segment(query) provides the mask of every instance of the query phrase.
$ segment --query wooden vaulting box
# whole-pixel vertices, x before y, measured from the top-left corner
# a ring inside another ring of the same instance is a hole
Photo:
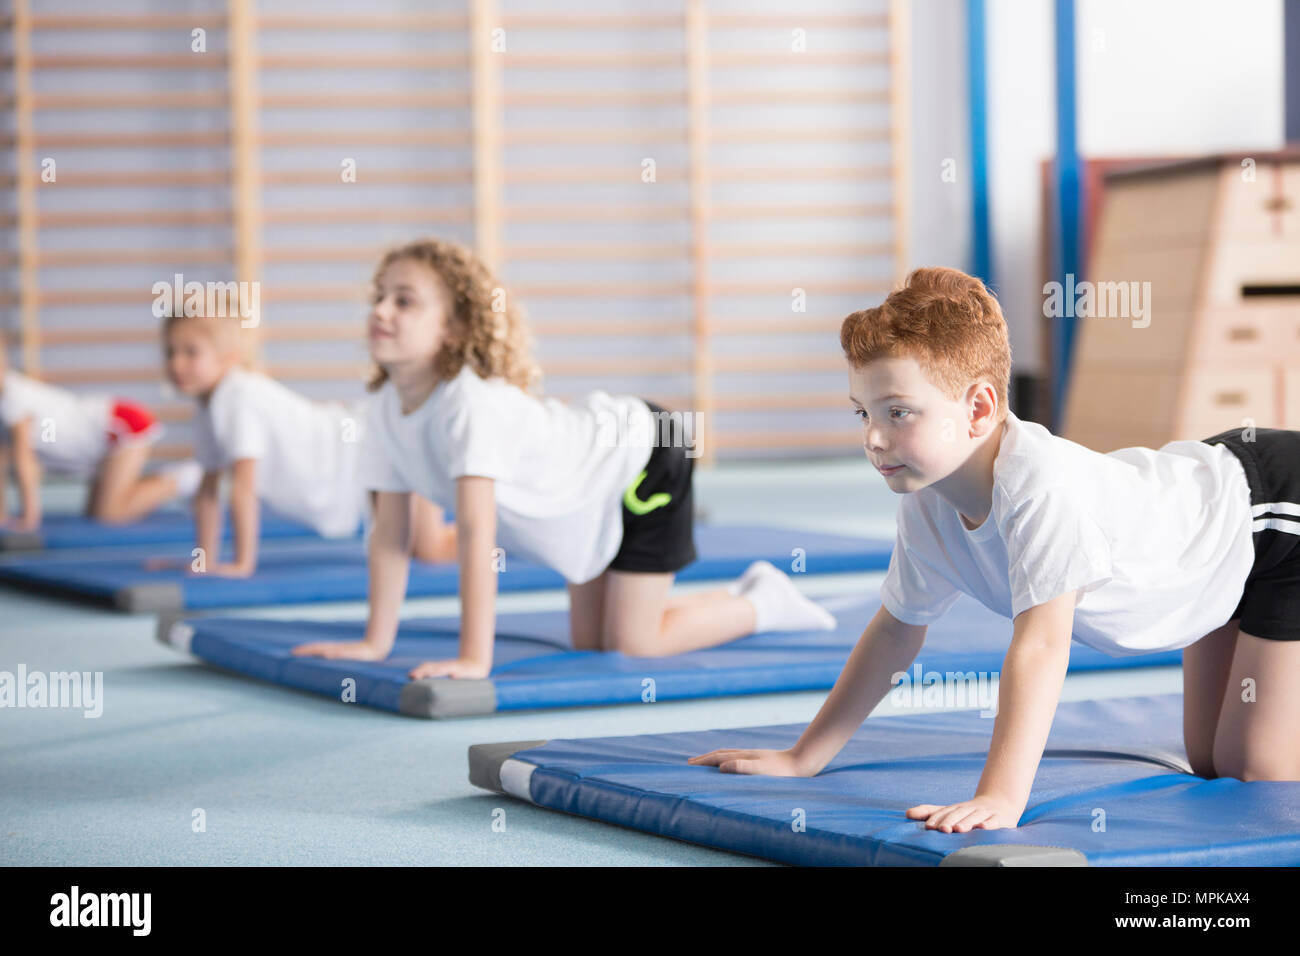
[[[1104,453],[1127,446],[1158,447],[1172,440],[1204,438],[1221,431],[1248,426],[1300,429],[1300,150],[1276,153],[1223,155],[1111,172],[1106,178],[1105,195],[1094,237],[1088,277],[1098,301],[1124,302],[1123,292],[1135,294],[1122,314],[1096,307],[1078,314],[1076,348],[1062,428],[1063,437]]]

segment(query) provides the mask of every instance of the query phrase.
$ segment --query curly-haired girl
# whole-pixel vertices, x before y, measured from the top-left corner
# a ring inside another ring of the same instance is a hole
[[[485,265],[462,245],[426,239],[387,252],[376,269],[368,341],[377,370],[367,432],[366,485],[377,494],[370,546],[370,612],[363,641],[302,645],[294,653],[380,660],[392,651],[409,570],[409,495],[418,493],[456,514],[462,629],[457,659],[425,662],[410,671],[412,677],[486,678],[492,668],[497,574],[518,556],[558,571],[569,584],[572,645],[579,650],[614,650],[638,656],[660,656],[711,646],[760,630],[808,630],[835,626],[829,614],[805,598],[774,566],[760,561],[729,587],[676,599],[668,596],[675,573],[695,558],[691,489],[693,462],[683,441],[657,442],[656,421],[668,413],[640,398],[595,392],[573,406],[538,396],[540,378],[521,311]]]

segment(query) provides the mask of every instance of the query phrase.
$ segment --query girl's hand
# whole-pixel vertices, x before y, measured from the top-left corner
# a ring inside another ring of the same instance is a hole
[[[248,578],[253,574],[254,568],[229,562],[220,562],[209,568],[206,573],[214,576],[232,578]]]
[[[364,641],[354,642],[324,641],[298,645],[291,649],[291,656],[312,656],[335,659],[350,659],[376,661],[384,659],[387,655],[376,647]]]
[[[790,750],[756,750],[722,749],[691,758],[687,762],[692,765],[717,766],[720,771],[728,773],[755,774],[788,777],[814,776],[803,767]]]
[[[187,570],[192,567],[193,559],[188,558],[165,557],[161,556],[146,559],[143,564],[143,568],[148,571],[167,570]]]
[[[978,794],[971,800],[946,806],[928,804],[915,806],[907,810],[906,815],[909,819],[926,820],[926,829],[938,829],[944,832],[966,832],[974,828],[988,829],[1015,828],[1024,810],[1024,802],[1017,806],[1014,801],[992,795]]]
[[[491,665],[474,659],[461,657],[456,659],[424,662],[410,671],[408,676],[412,679],[439,677],[447,677],[467,679],[477,679],[486,678],[491,670]]]
[[[39,528],[41,521],[39,515],[24,515],[22,516],[0,517],[0,528],[10,531],[21,532],[35,532]]]

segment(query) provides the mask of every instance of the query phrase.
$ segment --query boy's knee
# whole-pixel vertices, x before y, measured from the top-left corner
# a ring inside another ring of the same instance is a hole
[[[1300,781],[1300,767],[1292,756],[1239,747],[1229,747],[1224,743],[1216,741],[1213,763],[1218,776],[1235,778],[1244,782],[1261,781]]]
[[[1259,781],[1292,782],[1300,782],[1300,768],[1293,763],[1267,758],[1244,761],[1239,772],[1231,775],[1244,782]]]
[[[1203,751],[1194,752],[1189,748],[1188,753],[1188,760],[1192,773],[1199,777],[1206,779],[1213,779],[1217,776],[1211,753]]]

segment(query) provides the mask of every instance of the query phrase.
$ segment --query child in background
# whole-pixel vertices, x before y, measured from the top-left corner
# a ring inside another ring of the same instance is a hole
[[[892,675],[909,670],[932,624],[965,592],[1013,621],[1013,634],[1000,676],[998,711],[983,775],[972,798],[955,804],[912,806],[906,816],[947,832],[1016,827],[1025,808],[1066,674],[1071,638],[1116,657],[1183,648],[1185,747],[1194,773],[1254,780],[1300,780],[1300,537],[1300,432],[1259,428],[1253,438],[1229,431],[1200,441],[1173,441],[1156,450],[1132,446],[1102,455],[1021,420],[1006,407],[1011,361],[1006,325],[997,302],[979,280],[951,269],[919,269],[881,306],[847,316],[841,331],[854,410],[862,421],[864,450],[891,489],[900,494],[897,543],[880,594],[882,602],[817,717],[790,750],[719,750],[689,760],[732,772],[814,777],[828,764],[891,688]],[[1242,700],[1245,680],[1256,682],[1256,700]]]
[[[378,368],[367,436],[367,486],[377,492],[376,517],[370,544],[370,613],[363,641],[301,645],[294,653],[378,660],[393,648],[408,576],[409,496],[416,492],[455,512],[459,544],[461,628],[458,658],[421,663],[411,677],[485,678],[492,669],[499,545],[507,558],[526,558],[562,573],[568,583],[572,643],[576,649],[617,651],[638,656],[669,655],[719,644],[759,630],[810,630],[835,626],[830,614],[802,596],[787,577],[768,563],[757,563],[730,587],[678,598],[668,596],[676,572],[695,558],[691,487],[693,462],[682,442],[668,445],[601,439],[602,424],[627,423],[654,435],[652,408],[640,398],[595,392],[575,407],[533,394],[540,373],[532,359],[521,312],[483,263],[461,245],[423,240],[389,252],[376,269],[369,329],[370,352]]]
[[[150,476],[143,473],[152,447],[163,431],[147,408],[132,402],[103,396],[84,396],[37,381],[8,367],[6,353],[0,347],[0,437],[6,439],[0,443],[0,526],[29,533],[39,528],[42,516],[40,486],[42,465],[53,471],[91,479],[85,514],[104,523],[121,524],[135,521],[176,497],[192,495],[198,484],[199,468],[194,462],[179,463]],[[18,516],[9,518],[5,500],[11,466],[21,500]]]
[[[206,572],[229,577],[249,577],[258,565],[259,501],[331,538],[356,535],[364,519],[367,501],[359,476],[365,411],[306,399],[263,374],[240,368],[239,319],[173,314],[164,320],[167,376],[175,388],[197,402],[195,452],[203,473],[194,502],[199,547],[208,555],[218,556],[220,536],[220,484],[223,473],[231,476],[230,506],[235,553],[232,561],[209,563]],[[413,502],[411,519],[418,532],[412,538],[414,555],[424,561],[446,561],[455,557],[454,530],[443,525],[441,512],[427,502]]]

